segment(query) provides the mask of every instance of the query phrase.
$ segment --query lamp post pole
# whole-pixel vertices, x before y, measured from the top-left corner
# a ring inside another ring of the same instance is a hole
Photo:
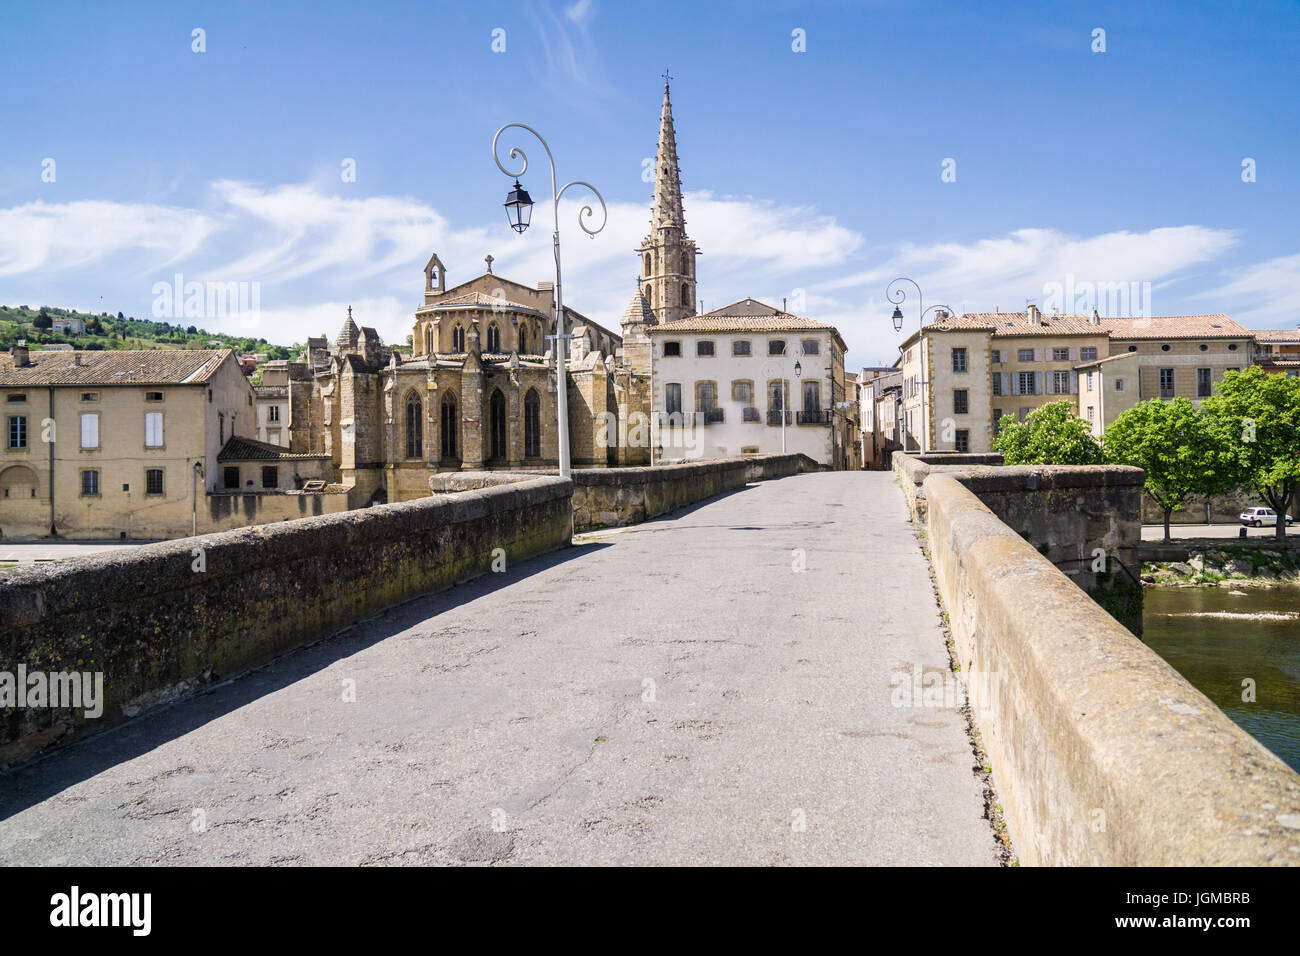
[[[566,322],[563,310],[558,204],[565,191],[572,186],[584,186],[594,194],[602,207],[602,222],[593,230],[582,220],[595,214],[591,205],[584,205],[579,214],[579,226],[592,238],[603,229],[607,221],[607,210],[602,196],[594,186],[584,181],[572,181],[557,190],[554,159],[548,145],[536,130],[522,123],[510,123],[500,128],[494,136],[492,147],[494,161],[503,174],[516,181],[506,203],[507,215],[512,228],[521,234],[528,226],[531,213],[532,200],[517,181],[528,169],[528,160],[522,149],[515,147],[510,148],[509,158],[522,160],[522,167],[514,173],[503,165],[497,151],[497,143],[502,133],[511,128],[523,129],[535,136],[545,150],[549,161],[552,187],[553,231],[553,249],[556,273],[554,296],[556,328],[553,338],[555,342],[557,401],[557,434],[560,477],[567,477],[571,475],[567,399],[567,343]]]
[[[944,311],[949,315],[954,314],[952,308],[943,304],[937,304],[925,309],[922,290],[916,281],[908,277],[898,277],[891,281],[886,288],[886,296],[888,301],[895,305],[892,320],[895,331],[901,331],[904,321],[903,313],[899,307],[906,298],[905,290],[901,288],[894,290],[896,284],[904,282],[910,283],[917,291],[919,314],[918,354],[921,366],[921,379],[919,383],[921,390],[921,433],[919,443],[921,453],[927,452],[928,428],[926,418],[927,398],[926,389],[930,382],[925,379],[924,344],[924,325],[925,315],[931,311]]]

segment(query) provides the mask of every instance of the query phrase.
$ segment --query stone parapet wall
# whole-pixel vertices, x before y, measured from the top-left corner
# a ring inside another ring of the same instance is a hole
[[[947,610],[963,680],[977,691],[972,708],[1021,862],[1032,865],[1300,865],[1300,776],[1229,720],[1217,707],[1094,602],[952,474],[933,474],[924,481],[927,538],[939,591]]]
[[[512,485],[200,536],[82,558],[75,562],[10,570],[0,580],[0,670],[102,672],[104,716],[88,722],[74,709],[16,708],[0,712],[0,764],[10,762],[71,731],[95,730],[197,681],[232,675],[400,602],[489,571],[496,547],[514,562],[570,543],[572,481],[555,477],[535,477]]]
[[[573,471],[574,493],[573,502],[575,531],[579,533],[600,528],[635,524],[753,482],[819,470],[821,466],[804,454],[735,457],[680,464]]]

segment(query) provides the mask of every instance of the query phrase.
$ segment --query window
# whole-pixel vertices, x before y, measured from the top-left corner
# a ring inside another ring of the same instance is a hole
[[[733,356],[751,356],[751,343],[747,340],[737,340],[732,342],[732,352]]]
[[[992,395],[996,396],[1000,396],[1003,394],[1002,389],[1002,377],[1004,373],[994,372],[992,375]]]
[[[681,343],[677,341],[669,341],[663,343],[663,355],[666,357],[681,357]]]
[[[25,403],[27,400],[26,394],[12,394],[7,397],[7,402],[14,403]]]
[[[268,407],[268,422],[280,422],[280,406],[276,405],[272,405]]]
[[[991,362],[999,365],[1002,361],[1001,355],[1001,351],[997,349],[991,350]]]
[[[27,416],[10,416],[8,420],[7,437],[7,448],[15,450],[28,448]]]
[[[487,351],[491,353],[496,353],[500,352],[500,331],[496,323],[491,323],[487,331]]]
[[[1237,351],[1238,347],[1237,343],[1230,343],[1228,346],[1228,351]]]
[[[788,421],[788,410],[789,387],[788,382],[776,380],[769,382],[767,386],[768,400],[768,424],[773,425],[778,425]]]
[[[452,350],[455,354],[465,351],[465,331],[461,325],[458,324],[453,327],[452,334]]]
[[[1160,348],[1162,352],[1170,352],[1170,344],[1162,344]]]
[[[81,472],[82,484],[81,494],[84,496],[97,496],[100,494],[99,487],[99,470],[84,470]]]
[[[1137,345],[1130,345],[1126,348],[1128,352],[1133,353],[1138,351]]]
[[[1003,415],[1002,409],[998,408],[993,408],[993,435],[995,439],[998,436],[1000,428],[1000,422]]]
[[[268,432],[268,441],[270,444],[279,446],[281,443],[281,432],[277,429]]]
[[[818,355],[820,343],[815,339],[806,339],[802,341],[802,348],[805,355]]]
[[[240,474],[238,466],[226,466],[223,472],[223,484],[226,489],[238,489],[240,485]]]
[[[732,382],[732,400],[742,406],[753,406],[753,382],[748,380],[737,380]]]
[[[417,394],[411,393],[408,398],[406,404],[406,458],[421,458],[423,454],[422,441],[423,408],[421,399]]]
[[[710,340],[697,341],[696,348],[697,357],[713,357],[715,353],[714,342]]]
[[[1054,361],[1069,361],[1069,347],[1066,348],[1053,348],[1052,353]]]
[[[490,458],[498,460],[506,459],[508,455],[507,446],[506,403],[504,396],[500,389],[494,389],[489,399],[489,418]]]
[[[1174,397],[1174,368],[1161,368],[1159,371],[1159,385],[1161,398],[1170,398]]]
[[[1034,349],[1019,349],[1017,354],[1019,362],[1034,362]]]
[[[967,414],[969,409],[968,396],[968,389],[955,389],[953,392],[953,406],[954,414]]]
[[[145,402],[159,402],[163,401],[163,393],[159,391],[151,391],[145,393]]]
[[[956,373],[963,373],[967,372],[967,348],[953,348],[951,357],[952,361],[952,370]]]
[[[690,256],[687,251],[683,251],[681,255],[681,266],[680,270],[683,275],[690,275]]]
[[[644,256],[644,272],[645,276],[651,275],[652,265],[651,255],[647,252]]]
[[[527,327],[520,325],[518,333],[518,350],[521,355],[527,352]]]
[[[1115,391],[1124,391],[1124,378],[1115,378]]]
[[[669,415],[680,415],[682,410],[681,403],[681,383],[667,383],[665,386],[665,412]]]
[[[1198,346],[1198,351],[1204,352],[1208,350],[1208,345],[1203,343]]]
[[[803,408],[806,413],[815,413],[820,412],[821,408],[820,403],[820,382],[810,382],[803,382]]]
[[[278,487],[278,468],[275,466],[263,466],[261,470],[261,477],[262,487],[266,489],[274,489]]]
[[[961,429],[955,431],[955,448],[957,452],[969,452],[969,430]]]
[[[223,446],[225,441],[224,432],[224,413],[218,413],[219,423],[219,444]]]
[[[1094,372],[1090,371],[1086,375],[1087,385],[1087,391],[1092,392],[1094,389]]]
[[[1211,380],[1211,368],[1199,368],[1196,370],[1197,380],[1197,397],[1201,398],[1210,396],[1212,391]]]
[[[1240,367],[1230,367],[1225,369],[1225,372],[1240,372]]]
[[[148,469],[146,472],[146,495],[164,495],[164,471],[161,469]]]
[[[161,412],[147,412],[145,418],[145,447],[163,447],[163,416]]]
[[[1080,350],[1080,357],[1082,361],[1094,361],[1097,357],[1097,347],[1082,347]]]
[[[85,393],[81,393],[80,400],[83,402],[96,402],[99,400],[99,396],[97,392],[89,392]]]
[[[1057,394],[1071,394],[1070,371],[1054,371],[1052,374],[1052,393]]]
[[[89,413],[80,415],[81,439],[80,448],[85,449],[95,449],[99,447],[99,433],[98,428],[99,418],[98,414]]]
[[[540,458],[540,398],[536,389],[530,389],[525,397],[524,406],[524,454],[526,458]]]
[[[1089,405],[1086,409],[1088,423],[1095,423],[1095,410],[1094,406]]]
[[[459,420],[457,413],[457,404],[454,394],[448,393],[443,396],[440,408],[440,419],[441,453],[444,458],[454,459],[458,457],[457,452],[457,432]]]
[[[1017,372],[1018,394],[1038,394],[1035,379],[1035,373],[1031,372]]]
[[[1019,421],[1023,423],[1026,420],[1032,409],[1028,407],[1022,407],[1017,410],[1017,417]]]
[[[784,354],[786,345],[784,340],[774,339],[768,341],[768,356],[779,356]]]
[[[717,409],[717,387],[715,382],[710,381],[696,382],[695,391],[696,412],[709,412]]]
[[[689,284],[683,283],[681,287],[681,305],[688,307],[692,307],[693,304]]]

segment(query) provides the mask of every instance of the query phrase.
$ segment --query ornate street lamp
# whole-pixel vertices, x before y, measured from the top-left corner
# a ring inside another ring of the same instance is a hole
[[[920,308],[919,321],[918,350],[922,348],[925,315],[932,311],[944,311],[948,315],[954,315],[953,310],[947,305],[940,304],[925,308],[923,301],[923,294],[917,282],[909,277],[899,277],[890,282],[886,290],[887,300],[896,305],[891,319],[895,331],[901,331],[904,323],[904,317],[900,307],[905,300],[906,294],[903,288],[894,289],[895,285],[905,282],[910,283],[916,289]],[[923,454],[926,450],[925,446],[928,433],[926,421],[926,398],[924,393],[925,389],[930,383],[923,378],[919,383],[922,391],[921,400],[921,435],[918,443]],[[923,361],[921,366],[923,377],[925,365]]]
[[[516,179],[513,189],[509,192],[505,206],[509,224],[512,229],[518,233],[522,233],[529,227],[533,203],[528,193]]]
[[[553,336],[546,337],[555,340],[557,388],[557,434],[559,454],[559,472],[561,477],[570,477],[570,453],[568,432],[567,387],[566,373],[568,337],[562,300],[560,245],[558,222],[558,201],[570,186],[583,186],[594,194],[602,207],[602,222],[593,230],[582,220],[594,215],[591,205],[583,205],[579,215],[579,226],[592,238],[603,229],[607,221],[607,210],[602,196],[591,184],[584,181],[572,181],[557,190],[554,160],[548,145],[537,131],[522,123],[510,123],[500,128],[494,137],[492,146],[494,161],[503,174],[516,181],[505,204],[509,225],[519,234],[528,227],[531,215],[532,199],[518,181],[528,168],[527,156],[518,146],[510,149],[509,158],[522,160],[522,168],[512,172],[503,165],[497,153],[497,143],[502,133],[511,128],[523,129],[535,136],[545,149],[550,165],[554,222],[553,248],[556,271],[554,294],[556,328]]]

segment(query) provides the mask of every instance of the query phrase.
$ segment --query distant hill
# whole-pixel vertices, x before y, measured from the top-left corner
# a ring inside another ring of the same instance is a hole
[[[94,314],[48,306],[36,309],[22,306],[0,306],[0,349],[7,351],[17,339],[25,339],[33,349],[52,343],[69,343],[80,349],[128,350],[133,349],[195,349],[216,348],[208,342],[219,341],[221,345],[244,353],[264,353],[271,359],[290,359],[304,350],[302,345],[283,346],[270,344],[263,338],[240,337],[218,332],[209,332],[198,327],[124,316],[122,312]],[[86,334],[80,335],[31,328],[42,312],[52,320],[78,318],[85,323]]]

